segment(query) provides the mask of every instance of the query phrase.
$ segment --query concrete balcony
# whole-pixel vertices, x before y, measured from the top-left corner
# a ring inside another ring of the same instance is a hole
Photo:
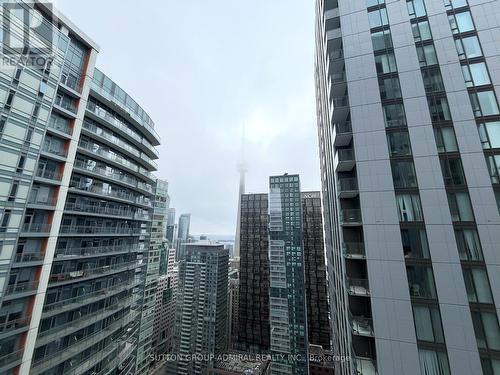
[[[368,296],[370,295],[369,288],[369,284],[367,279],[346,278],[346,282],[347,290],[350,295],[359,296]]]
[[[338,17],[340,16],[340,13],[338,8],[333,8],[331,9],[325,10],[324,14],[325,20],[326,20]]]
[[[354,361],[355,365],[356,374],[359,375],[378,375],[378,373],[376,369],[375,361],[374,360],[369,358],[355,357]]]
[[[354,150],[352,149],[339,149],[336,154],[336,162],[337,160],[336,171],[338,172],[342,172],[351,171],[354,167],[356,163],[355,159]]]
[[[337,193],[339,198],[352,198],[356,197],[359,193],[358,190],[358,186],[357,179],[355,178],[342,178],[337,181]]]
[[[336,147],[344,147],[349,145],[352,140],[353,136],[352,128],[350,122],[346,121],[347,122],[342,122],[335,124],[334,145]]]
[[[361,210],[359,209],[341,209],[339,213],[340,224],[344,226],[358,226],[362,225],[362,221]]]
[[[327,41],[334,39],[337,39],[342,37],[342,35],[341,28],[337,28],[335,29],[331,29],[326,31],[326,37]]]
[[[342,245],[343,253],[345,258],[352,259],[366,259],[366,257],[364,243],[360,242],[351,242],[347,243],[345,241]]]

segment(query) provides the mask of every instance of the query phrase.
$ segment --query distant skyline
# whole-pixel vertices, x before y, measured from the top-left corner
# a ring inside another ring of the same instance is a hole
[[[145,7],[132,0],[87,1],[59,0],[53,4],[102,47],[96,65],[133,96],[151,116],[162,139],[158,177],[169,181],[169,193],[178,218],[182,213],[191,213],[191,233],[229,235],[235,234],[239,178],[237,167],[241,150],[241,127],[246,126],[246,161],[249,169],[246,182],[248,192],[267,192],[268,176],[289,172],[301,174],[302,190],[319,190],[320,186],[315,107],[314,76],[314,3],[301,0],[256,0],[252,5],[226,0],[211,2],[196,0],[185,2],[152,0]]]

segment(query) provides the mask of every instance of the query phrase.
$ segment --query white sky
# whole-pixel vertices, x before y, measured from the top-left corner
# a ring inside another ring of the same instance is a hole
[[[234,234],[235,228],[239,176],[236,167],[240,154],[241,124],[246,123],[247,192],[268,192],[268,175],[299,172],[303,190],[320,190],[315,105],[314,80],[314,1],[310,0],[153,0],[149,1],[113,0],[56,0],[53,4],[102,47],[96,65],[135,99],[151,116],[162,139],[160,154],[158,177],[168,180],[172,206],[180,213],[191,213],[191,234]]]

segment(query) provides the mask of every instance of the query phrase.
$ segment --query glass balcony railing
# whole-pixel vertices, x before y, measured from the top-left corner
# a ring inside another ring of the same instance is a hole
[[[69,121],[66,120],[60,117],[51,117],[48,123],[48,127],[68,135],[72,135],[73,130],[69,125]]]
[[[374,336],[373,323],[372,319],[363,317],[355,316],[349,313],[351,326],[352,331],[355,335],[372,337]]]
[[[24,254],[16,254],[14,262],[16,263],[35,262],[43,261],[45,256],[44,254],[34,253],[26,253]]]
[[[345,97],[339,97],[333,98],[332,103],[334,108],[341,107],[348,107],[349,105],[349,101],[347,96],[343,96]]]
[[[0,333],[5,333],[11,331],[13,331],[29,326],[30,322],[31,316],[27,316],[27,317],[20,318],[12,320],[8,320],[3,322],[0,322]]]
[[[135,148],[121,140],[117,137],[110,133],[100,128],[95,125],[88,122],[89,121],[83,121],[83,128],[87,130],[95,135],[112,143],[134,155],[140,158],[141,152]]]
[[[49,281],[50,283],[61,282],[71,280],[76,280],[84,278],[104,275],[112,272],[114,273],[133,269],[139,267],[140,265],[138,261],[134,260],[135,261],[121,263],[113,265],[104,266],[82,270],[78,270],[56,274],[51,274]]]
[[[100,146],[89,143],[82,141],[80,141],[78,146],[82,149],[89,151],[94,155],[98,155],[106,159],[114,162],[126,168],[135,172],[139,172],[139,166],[129,161],[121,156],[100,147]]]
[[[339,8],[333,8],[331,9],[325,10],[324,15],[326,20],[333,18],[339,17]]]
[[[39,168],[36,173],[36,177],[52,180],[61,181],[62,177],[62,173],[58,171],[54,170],[50,170],[44,169]]]
[[[347,278],[346,285],[347,283],[347,289],[349,294],[359,296],[368,296],[370,295],[369,288],[369,284],[367,279]]]
[[[60,84],[61,84],[79,93],[83,92],[82,91],[82,87],[80,83],[76,77],[72,77],[64,73],[61,75]]]
[[[135,178],[122,174],[111,171],[106,168],[95,166],[90,165],[80,160],[75,160],[74,167],[105,177],[122,182],[134,187],[137,186],[137,181]]]
[[[338,180],[337,185],[338,192],[341,193],[354,192],[358,190],[358,186],[357,179],[355,178],[342,178]]]
[[[342,244],[344,256],[348,258],[366,258],[364,243],[360,242],[345,242]]]
[[[21,349],[14,352],[1,356],[0,357],[0,367],[4,367],[14,363],[14,362],[21,361],[25,349]]]
[[[65,225],[60,226],[60,233],[83,234],[117,234],[138,235],[144,233],[142,232],[147,230],[144,228],[118,227],[93,226],[89,226],[81,225],[83,226]]]
[[[51,146],[52,145],[44,144],[42,148],[42,151],[47,153],[61,157],[67,157],[67,150],[66,150],[62,148],[53,147]]]
[[[12,295],[20,293],[30,292],[38,289],[38,281],[29,281],[27,282],[23,282],[12,285],[7,286],[5,291],[5,295]]]
[[[375,363],[374,360],[369,358],[355,357],[354,362],[355,360],[355,363],[356,375],[377,375],[378,373],[376,369]]]
[[[42,196],[38,197],[39,196],[33,196],[28,200],[28,204],[33,205],[43,206],[50,207],[55,207],[57,203],[57,198],[53,197]]]
[[[354,152],[354,150],[349,148],[347,149],[339,149],[337,152],[337,157],[339,162],[351,162],[355,161]]]
[[[343,224],[360,224],[362,223],[361,210],[359,209],[341,209],[340,212],[340,223]]]
[[[49,233],[51,228],[51,224],[47,223],[24,223],[21,228],[21,232],[26,233]]]
[[[80,190],[98,194],[100,195],[112,197],[125,200],[130,202],[147,206],[152,207],[152,203],[150,199],[139,195],[139,196],[134,195],[134,194],[121,191],[113,191],[115,190],[110,191],[101,187],[95,186],[79,185],[74,186],[70,187]]]
[[[140,244],[135,244],[131,245],[111,246],[82,247],[78,248],[70,248],[56,251],[56,259],[65,258],[85,257],[97,255],[98,256],[104,256],[116,253],[121,253],[138,252],[144,250],[144,246]]]
[[[351,122],[347,121],[343,121],[345,122],[340,122],[335,124],[335,128],[336,132],[337,135],[346,134],[350,134],[352,133],[352,129]]]
[[[67,97],[59,96],[58,96],[53,104],[68,111],[76,115],[77,113],[77,107],[73,100],[68,99]]]
[[[90,213],[113,216],[124,217],[134,219],[136,212],[129,207],[119,207],[99,206],[99,205],[82,202],[83,203],[67,203],[65,207],[65,211],[70,211]]]
[[[341,38],[342,34],[341,32],[341,28],[337,28],[335,29],[327,30],[326,33],[327,40],[335,39],[337,38]]]

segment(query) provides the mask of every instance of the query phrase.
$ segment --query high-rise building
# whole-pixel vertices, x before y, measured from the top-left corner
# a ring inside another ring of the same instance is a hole
[[[168,214],[167,227],[166,234],[166,238],[169,244],[169,248],[175,247],[174,246],[175,242],[176,230],[177,227],[175,221],[176,214],[175,213],[175,208],[169,208]]]
[[[242,194],[241,201],[240,258],[239,287],[239,299],[238,348],[244,351],[259,353],[270,350],[269,301],[269,281],[270,273],[269,264],[268,199],[267,194]]]
[[[286,374],[297,375],[308,374],[308,343],[305,283],[304,251],[302,233],[302,214],[299,176],[286,174],[281,176],[271,176],[269,182],[269,257],[270,279],[270,297],[269,308],[271,352],[277,356],[272,364],[272,373],[277,375]]]
[[[329,312],[327,292],[326,266],[325,257],[325,248],[323,234],[322,205],[321,207],[321,193],[317,191],[315,192],[303,192],[301,195],[302,219],[302,227],[304,254],[305,280],[307,313],[308,343],[312,345],[318,345],[326,350],[330,348],[330,335]]]
[[[197,242],[186,245],[185,257],[179,262],[179,273],[175,330],[175,353],[179,355],[175,367],[175,374],[193,375],[206,374],[212,363],[208,355],[222,353],[227,347],[227,330],[226,321],[227,317],[228,269],[229,258],[227,249],[221,244],[209,242]],[[199,355],[192,357],[193,353]]]
[[[243,127],[242,137],[241,144],[241,159],[237,166],[237,169],[240,176],[239,183],[237,217],[237,222],[235,240],[234,247],[234,251],[231,257],[238,258],[240,255],[240,241],[241,219],[241,198],[245,191],[245,177],[248,170],[247,165],[245,161],[245,152],[244,148],[245,144],[245,128]]]
[[[228,283],[228,309],[227,330],[228,348],[234,348],[236,344],[238,335],[239,307],[239,280],[237,272],[232,277],[230,272]]]
[[[166,225],[169,200],[168,195],[168,185],[167,181],[157,179],[155,186],[154,206],[150,226],[150,231],[149,250],[143,258],[143,262],[147,263],[145,281],[143,288],[143,297],[141,305],[141,323],[138,344],[135,374],[148,374],[152,363],[152,356],[155,352],[153,345],[154,327],[156,300],[160,263],[160,253],[165,248],[166,234]]]
[[[493,1],[459,0],[415,0],[395,1],[373,0],[316,0],[316,76],[317,112],[332,324],[333,353],[354,358],[350,363],[337,363],[334,374],[500,374],[500,330],[498,320],[500,309],[500,277],[499,267],[500,219],[497,203],[499,196],[499,129],[500,112],[497,99],[500,81],[497,40],[500,34],[500,3]]]
[[[146,264],[140,260],[148,250],[155,177],[150,172],[156,169],[158,137],[152,121],[141,107],[122,89],[95,67],[98,46],[67,19],[55,11],[46,2],[1,1],[2,44],[0,74],[0,181],[4,199],[0,200],[1,263],[0,276],[0,374],[108,373],[120,368],[128,372],[134,368],[141,314],[139,309]]]
[[[179,218],[178,227],[177,237],[176,242],[177,243],[176,248],[176,260],[179,261],[184,258],[185,254],[185,245],[189,242],[190,234],[189,227],[190,229],[190,222],[191,214],[181,214]]]

